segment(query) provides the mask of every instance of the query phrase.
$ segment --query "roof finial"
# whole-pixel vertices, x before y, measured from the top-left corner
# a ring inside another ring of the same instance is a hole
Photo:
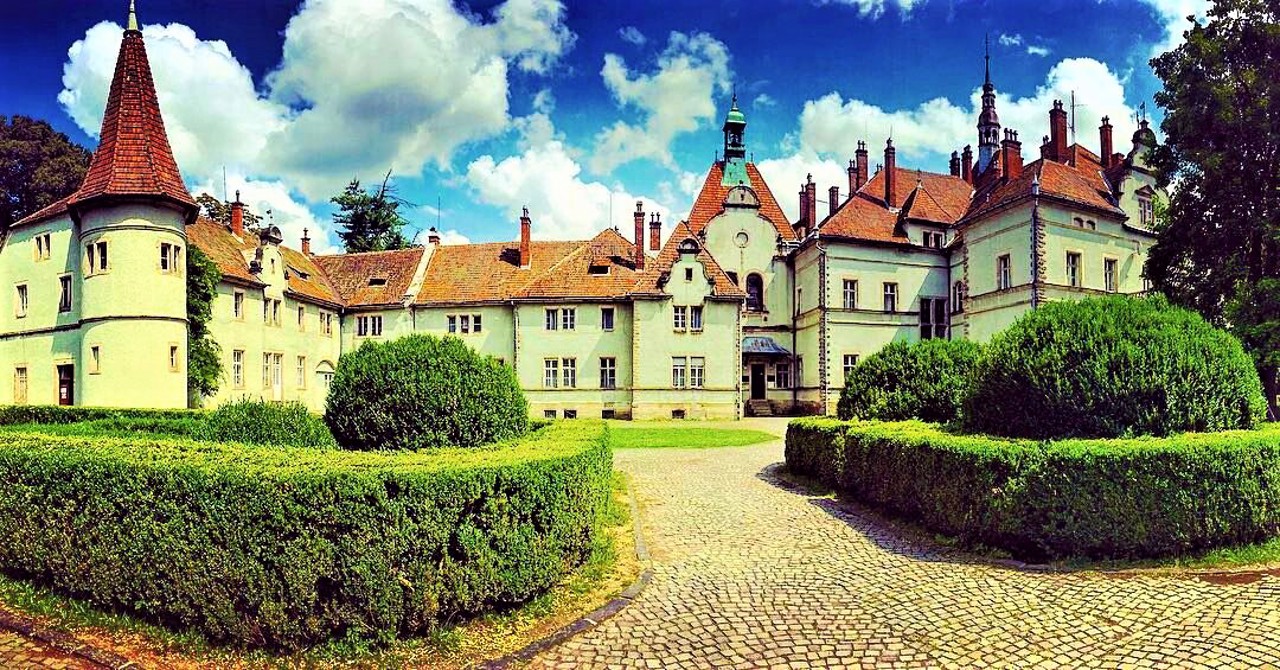
[[[989,33],[987,33],[985,37],[985,83],[989,84],[991,83],[990,72],[990,46]]]
[[[128,31],[139,31],[139,27],[136,14],[135,0],[130,0],[127,28]]]

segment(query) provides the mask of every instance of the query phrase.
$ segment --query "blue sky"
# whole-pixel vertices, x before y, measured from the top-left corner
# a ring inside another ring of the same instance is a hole
[[[669,225],[684,216],[720,144],[719,126],[734,91],[749,120],[747,144],[774,192],[794,217],[797,186],[811,172],[821,190],[844,183],[843,168],[860,138],[869,142],[873,164],[892,130],[901,165],[945,172],[949,152],[975,141],[977,91],[982,82],[984,37],[989,35],[1000,118],[1021,133],[1025,154],[1035,155],[1052,99],[1076,94],[1078,141],[1096,150],[1098,117],[1111,115],[1120,149],[1127,149],[1135,109],[1159,88],[1146,60],[1177,42],[1188,14],[1203,14],[1205,0],[797,0],[682,3],[536,0],[462,3],[445,0],[313,0],[309,2],[173,0],[140,0],[138,8],[171,141],[191,190],[222,195],[223,180],[257,211],[269,210],[294,244],[306,226],[322,249],[333,242],[328,201],[352,177],[375,183],[390,169],[400,194],[415,205],[406,212],[415,231],[439,223],[447,241],[513,239],[520,207],[529,205],[538,238],[586,238],[609,224],[626,227],[635,199],[662,213]],[[0,113],[38,116],[92,149],[125,17],[126,1],[49,0],[11,5],[0,30]]]

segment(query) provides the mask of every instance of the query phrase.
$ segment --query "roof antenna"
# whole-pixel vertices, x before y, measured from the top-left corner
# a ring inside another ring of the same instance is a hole
[[[130,0],[127,28],[128,31],[139,31],[139,25],[137,19],[134,0]]]

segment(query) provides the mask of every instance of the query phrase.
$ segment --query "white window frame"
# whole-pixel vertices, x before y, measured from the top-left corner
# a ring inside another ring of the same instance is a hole
[[[576,330],[576,308],[561,308],[561,330]]]
[[[549,308],[544,310],[544,329],[550,331],[559,330],[559,310],[554,308]]]
[[[847,379],[849,375],[859,362],[859,354],[853,353],[843,354],[842,363],[842,369],[843,371],[842,380]]]
[[[302,389],[306,389],[307,365],[307,360],[306,356],[297,356],[296,365],[296,377],[295,381],[298,388]]]
[[[774,387],[777,389],[787,389],[791,388],[791,366],[789,362],[780,362],[774,364],[775,378],[775,383]]]
[[[606,390],[612,390],[617,388],[617,379],[616,374],[617,372],[616,357],[600,357],[600,388]]]
[[[689,357],[689,388],[697,389],[701,389],[705,387],[705,357]]]
[[[240,290],[235,290],[232,297],[233,309],[233,319],[243,321],[245,317],[244,303],[245,299],[245,292]]]
[[[245,350],[232,350],[232,382],[233,388],[240,389],[244,389],[244,368]]]
[[[842,284],[843,308],[847,310],[857,310],[857,295],[858,281],[855,279],[844,279]]]
[[[963,313],[964,286],[962,281],[958,280],[952,283],[951,298],[951,312],[954,314]]]
[[[996,272],[997,290],[1006,290],[1012,288],[1012,263],[1010,254],[1002,254],[997,257],[996,262]]]
[[[14,405],[24,405],[29,403],[29,369],[24,365],[14,367]]]
[[[603,331],[613,331],[615,327],[615,321],[616,315],[615,308],[611,307],[601,307],[601,326]]]
[[[1119,289],[1119,264],[1117,259],[1113,258],[1104,258],[1103,266],[1104,270],[1104,290],[1109,293],[1116,293]]]
[[[572,357],[561,358],[562,388],[571,389],[577,388],[577,375],[576,358]]]
[[[898,309],[898,282],[883,282],[883,311],[886,313],[897,313]]]
[[[701,332],[703,329],[703,307],[699,305],[695,306],[690,306],[689,311],[689,329],[694,332]]]
[[[26,317],[28,313],[30,304],[30,295],[28,283],[20,283],[15,285],[15,317],[20,319]]]
[[[679,389],[687,388],[688,379],[687,375],[688,363],[688,357],[684,356],[672,356],[672,388]]]
[[[687,306],[673,306],[673,330],[682,332],[687,330],[688,318],[688,310]]]
[[[554,389],[559,387],[559,358],[544,358],[544,369],[543,388]]]
[[[1082,266],[1082,253],[1075,251],[1066,252],[1065,269],[1067,280],[1068,287],[1081,288]]]

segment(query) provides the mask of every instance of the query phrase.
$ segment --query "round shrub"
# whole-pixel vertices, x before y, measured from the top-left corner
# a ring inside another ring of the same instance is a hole
[[[1027,438],[1157,436],[1180,432],[1206,432],[1251,428],[1264,418],[1266,406],[1259,378],[1251,359],[1232,335],[1213,327],[1193,312],[1172,306],[1162,297],[1139,299],[1116,296],[1049,304],[1020,318],[985,347],[975,370],[973,388],[964,405],[963,419],[965,431]]]
[[[946,424],[957,418],[967,390],[970,376],[978,358],[980,347],[970,340],[935,340],[914,343],[894,342],[868,357],[855,367],[846,380],[838,405],[838,417],[846,420],[854,418],[892,421],[914,419]]]
[[[225,403],[205,416],[194,436],[204,440],[264,445],[323,448],[335,448],[336,444],[328,429],[320,418],[310,413],[301,402],[272,402],[245,398]]]
[[[478,354],[457,338],[416,334],[386,342],[369,342],[340,358],[327,398],[325,420],[342,448],[361,450],[434,448],[450,446],[471,447],[520,436],[529,429],[528,406],[513,369],[488,356]]]

